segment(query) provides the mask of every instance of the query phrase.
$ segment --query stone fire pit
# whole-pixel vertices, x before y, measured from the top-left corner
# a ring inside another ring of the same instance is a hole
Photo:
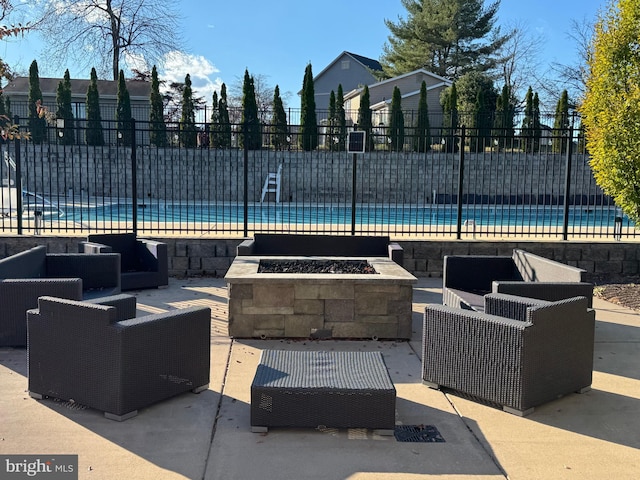
[[[276,338],[280,337],[299,338],[358,338],[411,339],[412,313],[412,291],[416,278],[389,258],[383,257],[282,257],[236,256],[225,277],[228,286],[229,336],[237,337]],[[261,261],[265,263],[292,262],[303,262],[305,271],[317,270],[309,262],[323,263],[336,262],[337,267],[332,267],[334,272],[340,272],[345,266],[348,271],[353,270],[355,264],[363,262],[375,272],[356,273],[259,273]]]

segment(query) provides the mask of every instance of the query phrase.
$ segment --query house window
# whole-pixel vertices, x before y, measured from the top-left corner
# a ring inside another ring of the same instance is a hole
[[[344,60],[341,62],[341,66],[342,70],[346,70],[350,68],[350,61],[348,60]]]
[[[73,110],[74,118],[77,119],[86,119],[86,104],[82,102],[78,102],[73,104]]]

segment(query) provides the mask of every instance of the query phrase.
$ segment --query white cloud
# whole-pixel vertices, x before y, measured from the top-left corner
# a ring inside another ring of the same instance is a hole
[[[222,83],[222,79],[214,75],[220,71],[208,60],[202,56],[173,51],[166,56],[163,69],[159,73],[159,77],[168,83],[173,82],[183,82],[188,73],[191,79],[193,91],[196,96],[202,96],[207,103],[210,103],[214,91],[219,91]]]

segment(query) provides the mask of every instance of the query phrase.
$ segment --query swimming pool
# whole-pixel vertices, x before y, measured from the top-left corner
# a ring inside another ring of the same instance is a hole
[[[488,226],[562,227],[564,206],[552,205],[463,205],[461,220],[465,225]],[[352,206],[299,204],[257,204],[247,206],[247,222],[251,224],[322,224],[337,225],[352,224]],[[232,224],[244,222],[244,206],[236,204],[157,204],[137,205],[137,218],[138,222],[151,222],[175,224],[188,223]],[[456,204],[422,206],[410,205],[395,206],[357,205],[354,222],[358,225],[456,225],[458,221],[458,212]],[[69,206],[62,209],[65,220],[83,223],[97,221],[133,221],[133,204],[112,204],[110,205],[85,207]],[[569,211],[569,225],[585,227],[614,227],[617,211],[616,206],[570,206]],[[633,223],[624,215],[622,221],[622,227],[633,227]]]

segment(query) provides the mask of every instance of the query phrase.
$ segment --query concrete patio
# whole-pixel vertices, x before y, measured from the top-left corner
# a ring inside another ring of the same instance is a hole
[[[105,419],[102,413],[74,403],[32,399],[27,392],[26,350],[0,347],[0,454],[78,454],[80,479],[205,479],[209,480],[330,479],[411,479],[437,477],[441,479],[636,479],[640,470],[640,317],[636,312],[594,298],[597,315],[593,389],[584,395],[573,394],[539,407],[529,416],[521,418],[463,398],[427,388],[420,381],[421,314],[426,303],[441,303],[441,278],[421,278],[414,287],[412,341],[286,340],[231,340],[227,335],[227,289],[222,278],[170,279],[169,289],[137,291],[139,312],[155,312],[195,305],[211,306],[211,381],[209,390],[197,395],[188,393],[139,411],[138,416],[121,423]],[[429,425],[435,427],[445,442],[403,442],[365,430],[303,429],[271,429],[265,434],[250,433],[250,386],[262,349],[381,351],[397,391],[396,425]]]

